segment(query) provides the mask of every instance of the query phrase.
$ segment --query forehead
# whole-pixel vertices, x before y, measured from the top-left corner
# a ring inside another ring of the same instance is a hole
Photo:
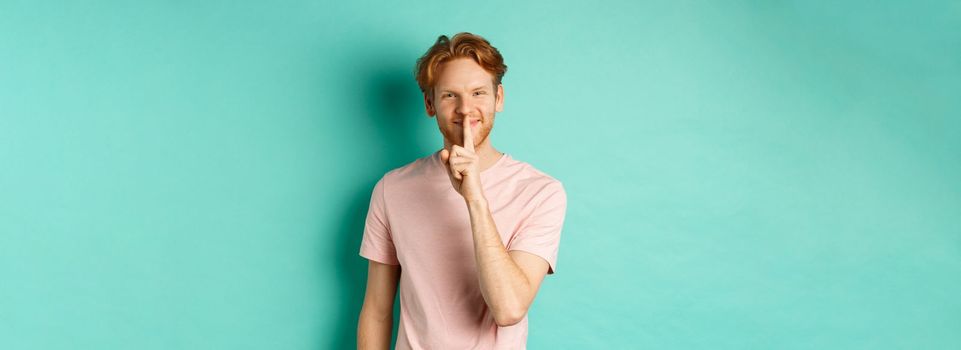
[[[493,76],[470,58],[460,58],[443,63],[439,68],[435,87],[440,90],[471,89],[481,87],[488,87],[492,85]]]

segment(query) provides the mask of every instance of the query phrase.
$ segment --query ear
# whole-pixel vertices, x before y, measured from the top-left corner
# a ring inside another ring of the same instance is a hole
[[[436,113],[435,109],[434,109],[432,101],[428,93],[426,91],[424,92],[423,93],[424,101],[426,113],[429,117],[433,117]]]
[[[504,89],[502,84],[498,84],[497,88],[495,106],[495,111],[498,112],[502,112],[503,108],[504,96]]]

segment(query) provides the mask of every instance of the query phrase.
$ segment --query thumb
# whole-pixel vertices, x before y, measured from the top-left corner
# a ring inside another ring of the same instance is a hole
[[[440,154],[442,162],[447,163],[450,155],[450,152],[446,149],[442,149],[444,150],[441,150]]]

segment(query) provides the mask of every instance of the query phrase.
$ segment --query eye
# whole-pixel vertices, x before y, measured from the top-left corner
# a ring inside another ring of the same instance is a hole
[[[453,94],[451,93],[447,93],[443,94],[443,97],[453,97]]]
[[[486,94],[486,91],[477,91],[474,93],[476,97],[476,95],[481,95]]]

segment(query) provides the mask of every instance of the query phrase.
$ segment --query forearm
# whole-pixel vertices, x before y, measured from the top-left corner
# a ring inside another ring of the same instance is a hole
[[[375,315],[362,309],[358,325],[357,341],[359,350],[374,350],[389,349],[393,325],[392,315]]]
[[[481,292],[497,323],[502,326],[511,325],[519,321],[525,313],[530,300],[530,284],[523,272],[508,253],[497,230],[486,199],[468,200],[467,205],[469,211]]]

